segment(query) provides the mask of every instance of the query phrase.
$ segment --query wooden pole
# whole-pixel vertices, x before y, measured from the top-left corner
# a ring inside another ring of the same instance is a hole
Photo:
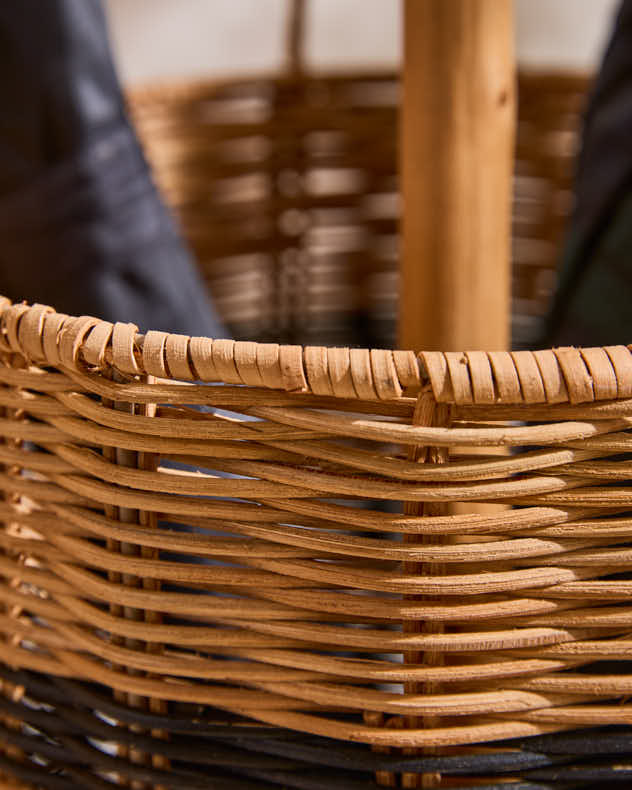
[[[515,122],[515,103],[512,0],[404,0],[404,61],[401,162],[403,202],[403,237],[399,341],[402,348],[435,350],[504,349],[509,343],[510,299],[510,224]]]

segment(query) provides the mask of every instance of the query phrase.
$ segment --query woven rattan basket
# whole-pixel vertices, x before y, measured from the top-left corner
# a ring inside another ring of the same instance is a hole
[[[628,347],[507,352],[428,353],[190,338],[58,314],[48,307],[0,301],[0,480],[4,496],[0,504],[0,788],[163,790],[373,790],[377,787],[533,790],[626,787],[632,783],[631,634],[632,506],[632,354]],[[396,74],[307,75],[300,69],[301,16],[291,24],[291,67],[284,77],[146,91],[133,97],[134,113],[161,184],[180,216],[224,316],[237,337],[387,345],[395,328],[398,208],[395,133],[398,88]],[[586,80],[576,76],[521,75],[515,213],[515,327],[540,314],[569,204],[570,162]]]
[[[303,3],[294,2],[288,32],[288,67],[282,75],[157,86],[132,92],[129,107],[161,188],[180,219],[219,310],[234,338],[289,343],[394,347],[397,321],[399,196],[398,189],[397,121],[399,101],[399,74],[388,70],[314,74],[304,70]],[[518,106],[513,235],[513,335],[520,345],[536,335],[553,287],[565,223],[571,208],[572,180],[580,117],[590,79],[585,74],[520,71],[518,78]]]
[[[627,347],[466,354],[288,346],[137,332],[135,326],[60,315],[46,307],[5,303],[0,306],[2,517],[0,767],[8,775],[39,788],[105,788],[117,783],[134,788],[265,788],[488,787],[510,781],[511,790],[602,786],[608,779],[630,782],[630,736],[631,520],[632,354]],[[479,502],[514,506],[488,514],[473,512]],[[524,449],[499,457],[498,448]],[[458,515],[446,508],[464,502]]]

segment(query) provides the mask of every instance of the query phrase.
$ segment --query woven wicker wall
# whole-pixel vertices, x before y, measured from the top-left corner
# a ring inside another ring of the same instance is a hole
[[[378,786],[463,788],[508,786],[522,790],[604,787],[599,782],[630,781],[630,598],[632,354],[626,346],[532,352],[421,353],[267,345],[150,333],[140,337],[133,326],[59,315],[48,308],[5,303],[0,308],[1,489],[0,640],[0,770],[37,788],[237,789],[274,788],[369,790]],[[512,504],[513,508],[480,515],[476,503]],[[524,451],[498,456],[499,447]]]

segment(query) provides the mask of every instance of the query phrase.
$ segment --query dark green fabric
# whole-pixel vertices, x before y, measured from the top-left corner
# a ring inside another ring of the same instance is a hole
[[[576,271],[583,258],[583,250],[572,230],[568,240],[560,278],[560,292],[568,294],[564,305],[558,305],[558,309],[563,311],[563,318],[550,339],[556,345],[608,345],[632,342],[632,191],[622,201],[604,231],[580,277]]]
[[[632,342],[632,0],[622,0],[612,34],[588,104],[582,134],[581,152],[578,159],[575,183],[575,206],[567,238],[558,285],[540,345],[602,345]]]

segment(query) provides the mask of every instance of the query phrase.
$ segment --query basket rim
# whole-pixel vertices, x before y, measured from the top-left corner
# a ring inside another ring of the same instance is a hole
[[[593,403],[608,415],[608,402],[632,399],[632,346],[621,345],[590,348],[565,347],[532,351],[477,351],[449,352],[286,345],[187,336],[158,331],[140,333],[135,323],[110,323],[91,316],[68,316],[42,304],[14,303],[0,296],[0,351],[21,354],[31,363],[77,370],[113,368],[125,376],[148,376],[166,380],[238,385],[346,399],[387,401],[417,394],[421,388],[431,386],[436,401],[461,406],[481,406],[502,418],[503,405],[543,406],[553,415],[557,406]]]
[[[382,68],[368,65],[364,67],[360,64],[356,67],[331,67],[315,68],[297,75],[275,68],[229,72],[219,75],[200,75],[185,77],[168,77],[151,79],[127,86],[125,91],[127,99],[140,108],[146,103],[153,104],[159,101],[189,101],[204,98],[209,94],[236,86],[244,86],[273,83],[278,84],[289,84],[305,82],[339,81],[373,79],[380,81],[396,79],[400,76],[400,70],[396,64],[386,65]]]
[[[211,75],[153,78],[126,87],[127,100],[141,110],[145,104],[153,105],[157,102],[174,101],[188,101],[205,98],[208,94],[239,85],[255,85],[263,83],[286,84],[331,81],[337,82],[369,80],[387,80],[400,79],[401,67],[396,63],[380,66],[359,64],[350,66],[316,66],[298,74],[289,73],[281,67],[275,68],[229,72],[216,76]],[[549,87],[552,79],[568,88],[585,89],[586,82],[594,78],[594,71],[588,68],[576,68],[560,66],[542,66],[530,64],[518,64],[517,77],[535,82],[542,81]]]

